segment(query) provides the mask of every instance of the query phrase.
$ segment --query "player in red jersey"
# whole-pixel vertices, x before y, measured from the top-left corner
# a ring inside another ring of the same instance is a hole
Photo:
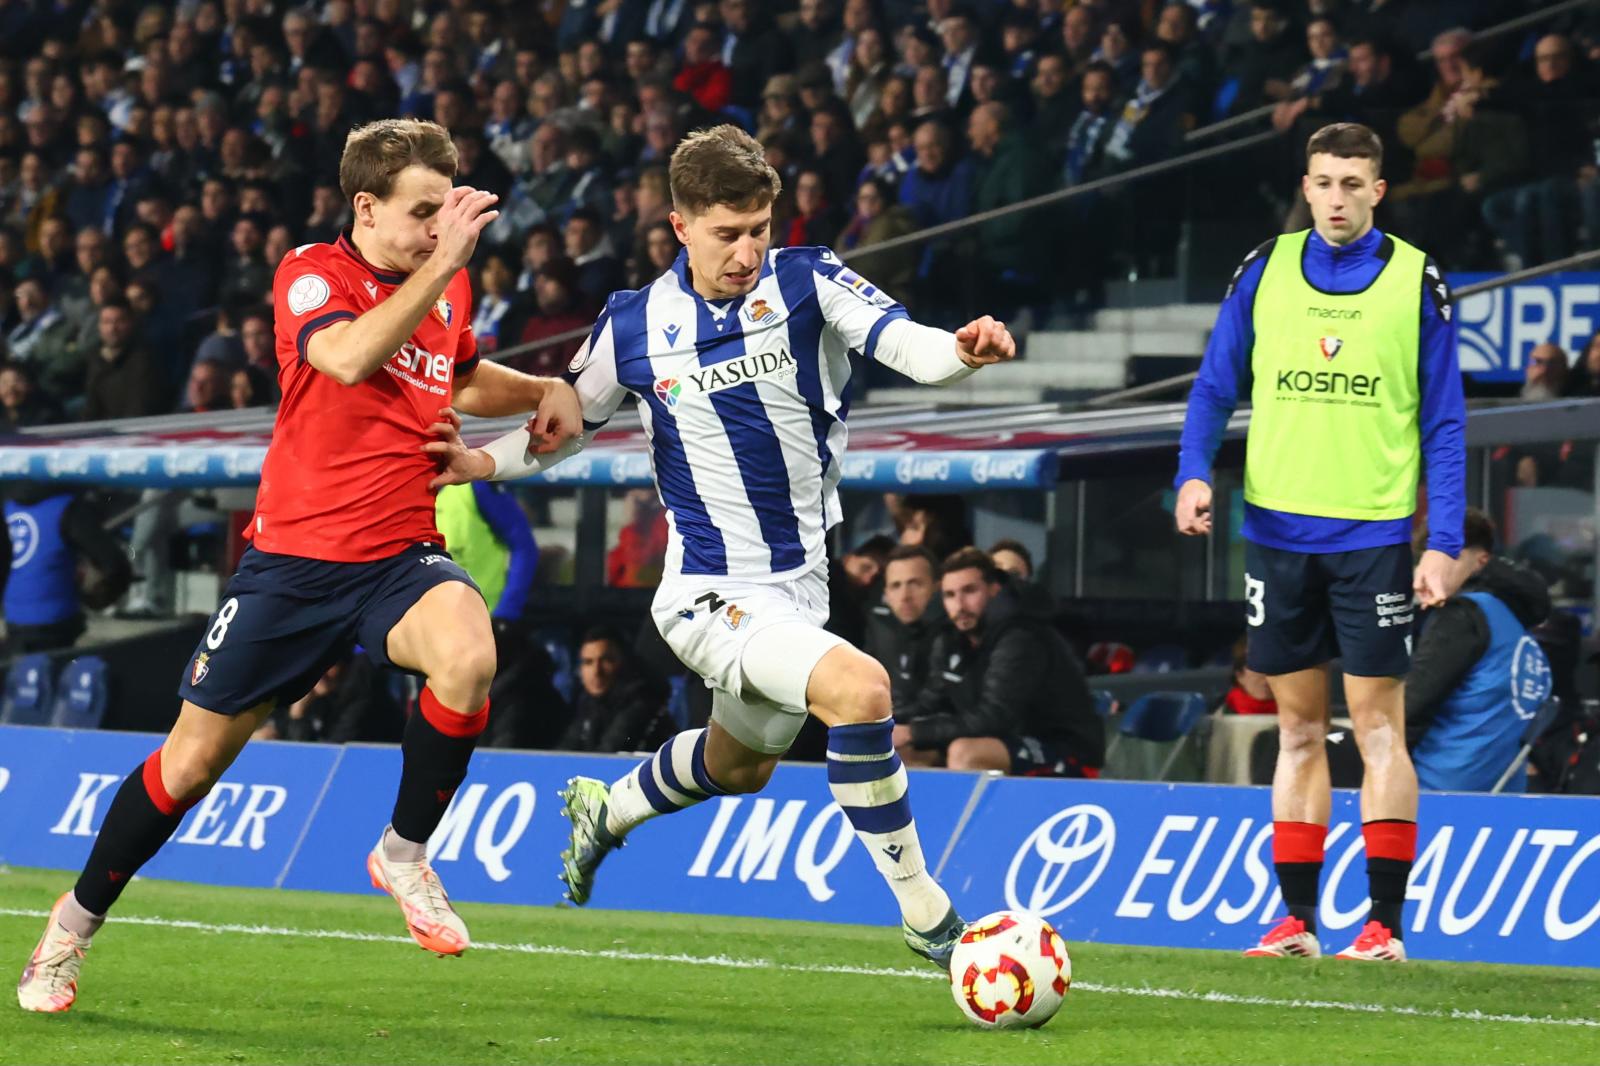
[[[481,232],[496,216],[493,194],[452,186],[458,160],[448,132],[434,123],[386,119],[351,132],[340,164],[341,187],[353,204],[354,225],[332,244],[306,245],[288,254],[277,269],[274,294],[279,381],[283,395],[248,535],[252,541],[182,679],[180,716],[162,746],[128,777],[115,796],[78,882],[53,907],[47,929],[19,981],[18,1002],[29,1011],[63,1011],[73,1004],[82,954],[130,877],[157,852],[277,704],[300,699],[331,664],[359,643],[375,661],[425,675],[427,684],[404,732],[402,773],[392,819],[366,860],[373,884],[394,896],[417,943],[442,955],[460,955],[470,940],[427,859],[425,845],[461,781],[489,712],[487,696],[496,665],[489,611],[467,574],[451,560],[435,525],[431,485],[440,465],[422,446],[455,421],[451,410],[490,416],[536,411],[533,427],[549,450],[581,430],[578,402],[570,386],[479,361],[472,330],[466,269]]]

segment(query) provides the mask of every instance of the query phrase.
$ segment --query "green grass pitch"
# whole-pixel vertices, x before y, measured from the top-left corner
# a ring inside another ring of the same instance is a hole
[[[1075,983],[1058,1018],[1039,1031],[980,1032],[960,1018],[945,983],[904,949],[896,930],[761,920],[463,904],[476,946],[461,959],[439,959],[411,945],[393,902],[376,894],[367,898],[139,881],[88,953],[75,1009],[62,1016],[25,1015],[9,998],[0,1007],[0,1063],[996,1063],[1600,1063],[1600,971],[1413,962],[1397,967],[1324,961],[1246,960],[1231,954],[1070,943]],[[0,963],[18,974],[42,927],[42,914],[72,877],[60,872],[0,868]]]

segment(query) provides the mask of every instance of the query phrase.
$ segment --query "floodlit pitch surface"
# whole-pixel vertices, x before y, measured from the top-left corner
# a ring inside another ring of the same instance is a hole
[[[477,944],[461,959],[440,959],[415,947],[389,899],[138,881],[88,953],[77,1006],[61,1016],[25,1015],[10,998],[0,1007],[0,1063],[996,1063],[1600,1063],[1600,971],[1413,962],[1401,966],[1246,959],[1223,953],[1070,943],[1075,981],[1062,1012],[1043,1030],[983,1032],[962,1021],[943,979],[902,947],[897,930],[772,921],[466,904],[461,908]],[[19,973],[54,898],[72,879],[59,871],[0,870],[0,958],[7,980]]]

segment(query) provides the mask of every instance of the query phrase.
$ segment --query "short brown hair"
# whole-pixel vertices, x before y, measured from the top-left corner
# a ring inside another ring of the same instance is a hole
[[[691,133],[675,149],[670,160],[669,179],[674,207],[680,212],[699,214],[719,204],[725,204],[743,209],[764,207],[773,202],[781,191],[782,183],[778,172],[766,162],[761,144],[743,130],[733,124],[725,124]]]
[[[1464,547],[1478,549],[1493,554],[1497,533],[1493,520],[1484,512],[1477,508],[1468,508],[1465,514],[1464,525]]]
[[[366,192],[381,200],[391,195],[397,176],[409,166],[420,165],[453,180],[458,168],[458,155],[449,133],[444,127],[434,122],[409,118],[379,120],[355,128],[348,135],[340,162],[340,187],[347,201],[352,201],[357,193]]]
[[[918,560],[924,561],[928,566],[930,575],[937,575],[940,569],[937,559],[931,551],[922,545],[911,545],[903,544],[897,546],[889,553],[885,562],[885,568],[890,564],[897,561]]]
[[[1307,142],[1306,157],[1308,169],[1313,156],[1317,154],[1328,154],[1340,158],[1364,158],[1372,160],[1375,172],[1382,174],[1383,150],[1381,138],[1370,127],[1357,123],[1335,123],[1324,126],[1313,134]]]
[[[1000,579],[998,570],[989,554],[975,547],[970,546],[962,548],[951,554],[945,559],[940,572],[941,578],[955,572],[967,569],[977,569],[987,584],[997,583]]]

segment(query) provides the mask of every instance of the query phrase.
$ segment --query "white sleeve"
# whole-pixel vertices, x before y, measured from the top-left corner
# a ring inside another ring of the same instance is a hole
[[[977,368],[969,366],[958,357],[954,333],[945,330],[922,325],[905,318],[887,322],[876,338],[875,357],[877,361],[921,384],[945,386],[956,383],[975,373]]]
[[[596,431],[604,426],[614,414],[628,394],[628,390],[619,383],[616,362],[613,322],[609,310],[603,311],[590,336],[574,356],[567,369],[567,378],[573,385],[579,397],[585,431]]]
[[[570,362],[566,374],[579,396],[584,431],[553,452],[541,455],[529,454],[530,435],[524,426],[487,444],[484,450],[496,461],[491,481],[523,478],[548,469],[583,450],[616,411],[629,393],[618,381],[611,315],[606,310],[601,315],[589,337]]]
[[[817,252],[813,265],[813,276],[820,310],[828,326],[844,340],[849,348],[860,352],[868,358],[874,358],[882,332],[890,323],[908,319],[908,313],[902,305],[844,264],[830,251],[823,249]]]
[[[533,454],[528,451],[532,436],[524,426],[489,443],[483,449],[495,460],[495,468],[489,479],[495,481],[521,479],[549,469],[583,450],[592,440],[596,431],[587,429],[578,436],[571,439],[553,452],[545,454]]]

